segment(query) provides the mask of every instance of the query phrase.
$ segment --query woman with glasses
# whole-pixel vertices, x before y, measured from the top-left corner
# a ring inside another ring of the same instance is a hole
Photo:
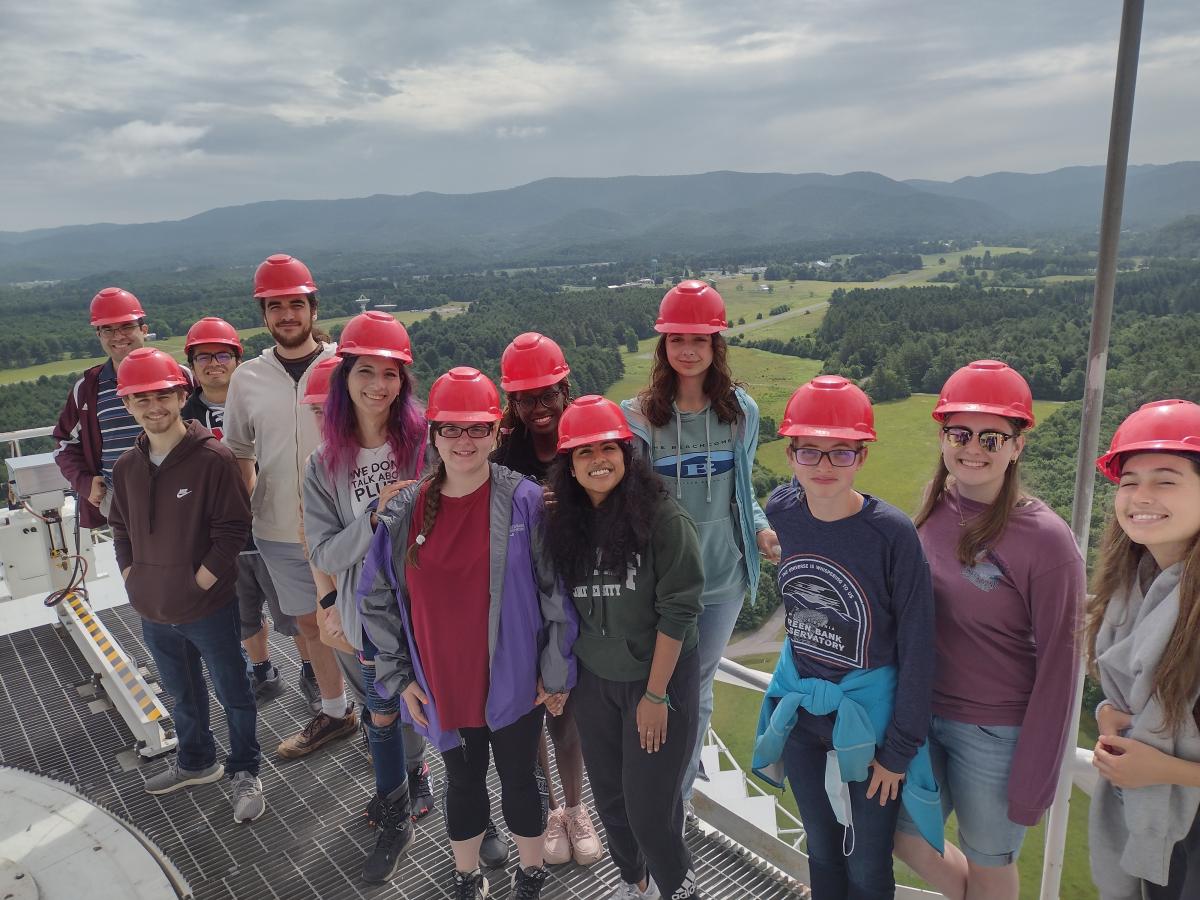
[[[1074,637],[1085,584],[1084,565],[1068,526],[1054,511],[1023,489],[1018,468],[1027,430],[1034,426],[1031,391],[1023,376],[1002,362],[982,359],[958,370],[946,381],[932,415],[940,425],[940,452],[935,472],[915,521],[931,568],[936,604],[936,672],[929,742],[945,815],[957,813],[960,848],[949,844],[941,857],[912,835],[912,825],[901,817],[895,853],[946,897],[1018,898],[1019,884],[1016,864],[1026,828],[1036,824],[1053,800],[1063,753],[1073,741],[1071,706],[1078,657]]]
[[[759,434],[759,408],[747,392],[734,382],[726,358],[727,346],[720,332],[728,326],[724,303],[718,292],[706,282],[689,280],[673,287],[662,299],[655,329],[661,336],[656,346],[649,387],[621,405],[639,444],[671,494],[697,524],[705,579],[699,627],[700,701],[697,740],[683,779],[683,798],[689,821],[694,819],[692,808],[693,783],[699,773],[701,749],[711,720],[713,705],[713,680],[747,593],[754,604],[760,571],[760,552],[772,561],[778,561],[778,541],[756,499],[751,475]]]
[[[491,813],[486,778],[491,756],[500,777],[503,813],[519,850],[520,865],[512,877],[512,898],[536,900],[549,873],[543,866],[544,821],[535,772],[544,711],[560,715],[576,676],[572,651],[577,625],[542,545],[543,490],[517,472],[489,462],[500,398],[493,383],[475,369],[461,366],[436,379],[425,411],[440,460],[431,476],[400,491],[380,513],[381,522],[364,565],[360,594],[362,616],[377,650],[376,686],[381,696],[403,700],[402,715],[441,752],[446,771],[445,818],[455,860],[453,898],[473,900],[489,896],[489,885],[479,868],[479,854]]]
[[[911,809],[934,853],[942,849],[942,826],[926,744],[934,663],[927,644],[933,625],[933,600],[927,565],[914,526],[904,513],[878,498],[857,491],[853,484],[868,455],[867,443],[876,440],[871,403],[863,391],[841,376],[820,376],[796,390],[788,403],[779,433],[787,439],[786,453],[795,480],[772,491],[765,511],[783,546],[777,581],[785,608],[785,642],[762,707],[753,763],[755,773],[777,785],[789,781],[806,832],[813,900],[877,900],[894,896],[893,841],[900,806]]]
[[[560,417],[571,402],[568,365],[559,344],[542,334],[530,332],[519,335],[507,346],[501,357],[501,384],[508,401],[500,422],[498,443],[490,458],[495,462],[545,484],[550,464],[556,458]],[[591,865],[603,857],[603,847],[582,796],[584,760],[570,703],[561,715],[546,720],[546,728],[552,739],[564,803],[560,806],[554,789],[545,737],[540,742],[539,757],[549,810],[546,832],[545,863],[562,864],[574,859],[579,865]],[[485,860],[489,854],[489,840],[484,840]],[[497,841],[504,855],[507,849]],[[489,823],[489,838],[494,829]]]
[[[330,376],[321,424],[322,442],[307,462],[304,483],[304,534],[316,582],[325,595],[319,600],[324,632],[356,654],[370,720],[366,727],[377,792],[368,807],[368,816],[378,827],[376,842],[361,871],[364,882],[380,885],[394,877],[404,852],[415,836],[410,818],[414,808],[405,743],[418,758],[422,742],[401,732],[396,699],[382,695],[376,688],[376,651],[360,620],[356,597],[363,560],[378,522],[378,512],[405,484],[411,484],[423,468],[427,428],[406,367],[412,363],[411,342],[404,326],[386,313],[372,311],[358,315],[345,325]],[[336,589],[327,591],[331,575]]]

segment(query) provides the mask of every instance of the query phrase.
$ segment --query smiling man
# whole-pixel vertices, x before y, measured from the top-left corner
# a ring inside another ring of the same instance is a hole
[[[64,477],[78,494],[77,510],[82,526],[90,528],[105,526],[112,487],[112,472],[116,460],[130,447],[141,430],[117,397],[117,368],[132,351],[142,347],[147,337],[146,314],[138,298],[128,290],[109,286],[96,294],[90,303],[90,319],[108,361],[86,370],[72,388],[52,434],[56,443],[54,457]],[[185,374],[185,385],[190,391],[190,375]]]
[[[320,440],[314,418],[301,404],[310,374],[319,361],[334,354],[336,345],[321,342],[313,333],[317,315],[317,288],[308,268],[298,259],[278,253],[265,260],[254,273],[254,296],[276,345],[237,367],[230,381],[225,406],[223,439],[237,458],[243,479],[252,496],[254,539],[277,592],[281,610],[295,619],[308,651],[311,669],[303,672],[315,716],[303,730],[281,742],[277,752],[288,759],[307,755],[331,740],[353,733],[358,725],[354,705],[348,701],[341,672],[333,650],[321,642],[316,618],[317,592],[301,532],[303,467]]]
[[[131,604],[141,618],[143,639],[155,662],[161,682],[174,699],[173,715],[180,747],[164,770],[146,780],[145,791],[159,795],[218,780],[229,771],[235,822],[250,822],[262,815],[265,804],[259,779],[260,751],[256,736],[257,711],[238,643],[235,589],[238,557],[250,531],[249,498],[232,454],[200,422],[183,420],[181,413],[190,388],[183,370],[173,358],[157,349],[141,348],[128,355],[118,369],[117,395],[139,428],[132,447],[116,461],[111,516],[115,554]],[[206,668],[228,724],[229,754],[222,765],[209,721],[209,701],[202,668]]]

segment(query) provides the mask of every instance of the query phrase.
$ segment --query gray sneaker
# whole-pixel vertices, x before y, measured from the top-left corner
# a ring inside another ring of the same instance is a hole
[[[313,715],[319,714],[322,709],[320,689],[315,676],[306,676],[301,674],[299,681],[299,687],[302,694],[308,703]]]
[[[652,877],[647,875],[647,887],[645,891],[641,890],[637,884],[632,884],[622,881],[614,892],[609,896],[608,900],[661,900],[661,895]]]
[[[165,770],[147,779],[144,786],[145,791],[153,795],[165,795],[190,786],[216,782],[224,776],[224,765],[218,762],[204,769],[196,771],[179,768],[177,757],[172,756],[167,761]]]
[[[232,800],[234,811],[233,819],[237,823],[245,823],[254,821],[264,813],[266,807],[260,779],[247,771],[235,772],[232,778]]]
[[[255,696],[256,705],[261,705],[284,694],[285,690],[279,671],[276,667],[272,667],[271,671],[266,677],[261,679],[256,676],[251,676],[252,685]]]

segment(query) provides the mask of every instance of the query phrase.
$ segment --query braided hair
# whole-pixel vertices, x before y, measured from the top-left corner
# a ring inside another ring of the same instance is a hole
[[[418,552],[434,526],[440,504],[442,488],[446,479],[446,470],[444,462],[439,459],[436,467],[430,475],[426,476],[424,483],[418,492],[423,492],[422,511],[422,527],[415,541],[408,547],[405,557],[406,564],[419,569]]]

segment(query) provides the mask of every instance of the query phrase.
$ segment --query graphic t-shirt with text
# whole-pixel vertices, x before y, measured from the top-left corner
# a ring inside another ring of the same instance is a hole
[[[352,506],[355,517],[361,516],[370,504],[378,498],[382,488],[398,479],[399,473],[390,444],[386,442],[378,448],[360,448],[351,475]]]

